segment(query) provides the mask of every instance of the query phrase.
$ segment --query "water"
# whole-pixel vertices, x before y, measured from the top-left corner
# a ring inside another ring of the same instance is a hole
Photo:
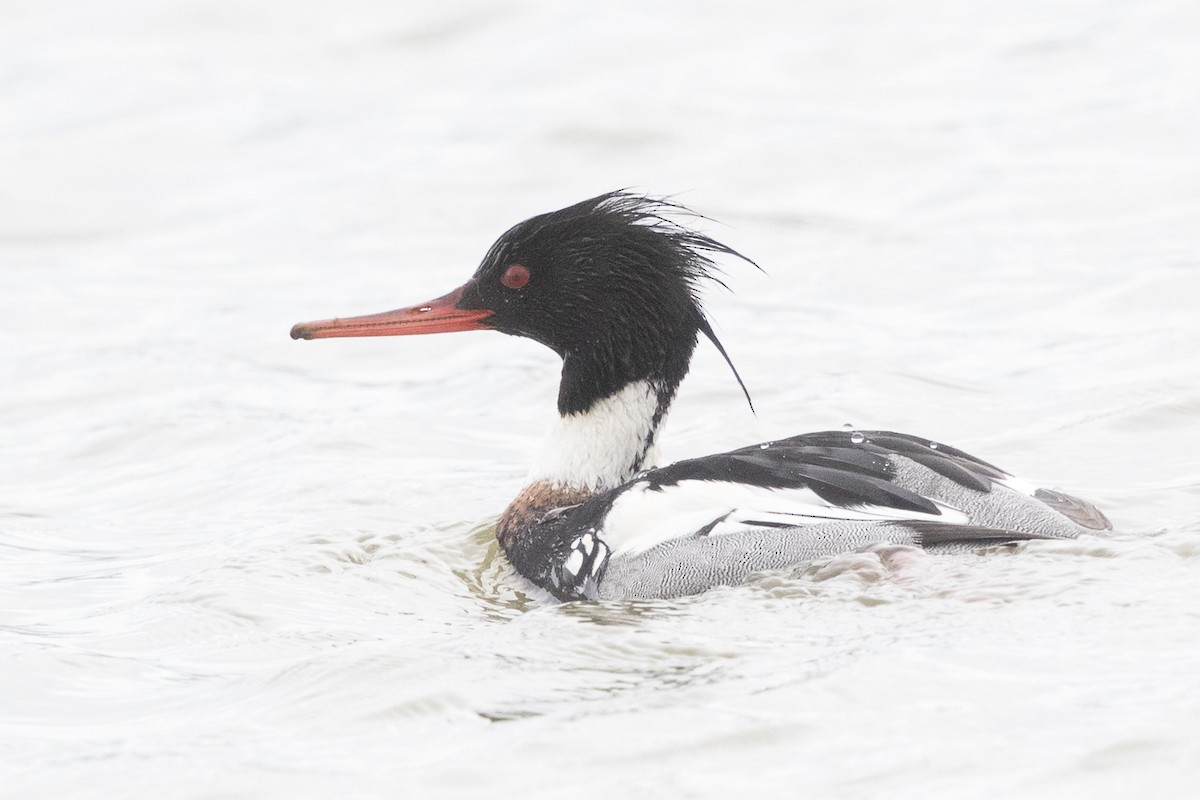
[[[660,793],[677,798],[781,791],[814,796],[1187,796],[1200,778],[1200,321],[1200,15],[1192,2],[653,5],[161,3],[7,3],[0,18],[0,375],[0,793],[13,797],[371,797]],[[846,556],[677,602],[556,605],[530,594],[497,554],[490,524],[515,490],[553,412],[556,359],[533,343],[484,334],[389,340],[289,341],[293,322],[416,304],[461,284],[495,236],[517,220],[622,185],[669,193],[715,219],[704,228],[758,261],[768,274],[730,262],[732,293],[710,292],[709,307],[759,411],[752,417],[719,355],[703,347],[666,431],[665,456],[674,459],[841,425],[908,430],[1097,501],[1119,527],[1116,538],[1025,545],[969,557],[935,557],[899,547]]]

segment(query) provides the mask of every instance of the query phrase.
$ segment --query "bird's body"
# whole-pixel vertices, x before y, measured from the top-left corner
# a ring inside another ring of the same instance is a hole
[[[709,253],[742,257],[728,247],[672,221],[675,205],[616,191],[521,223],[499,238],[467,285],[431,303],[376,315],[303,324],[292,329],[293,338],[431,333],[488,328],[541,341],[563,357],[557,419],[525,486],[500,517],[496,535],[509,560],[523,576],[562,599],[678,596],[743,581],[751,574],[885,542],[943,548],[1043,538],[1068,538],[1111,529],[1105,516],[1085,501],[1018,481],[1008,473],[952,447],[908,435],[881,431],[840,431],[806,434],[656,468],[658,435],[701,333],[725,355],[698,303],[697,282],[713,278]]]

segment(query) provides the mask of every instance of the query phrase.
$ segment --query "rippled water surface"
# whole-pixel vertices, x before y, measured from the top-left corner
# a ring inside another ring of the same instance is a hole
[[[6,3],[0,13],[0,795],[12,796],[223,797],[700,796],[1193,797],[1200,778],[1200,8],[1190,1],[699,4],[116,2]],[[718,355],[702,347],[666,432],[665,455],[674,459],[849,422],[924,434],[1099,503],[1119,527],[1115,538],[1035,543],[955,558],[895,547],[850,555],[680,601],[556,605],[528,590],[498,555],[491,524],[519,484],[553,410],[557,361],[533,343],[487,334],[293,343],[286,332],[298,320],[382,310],[437,296],[464,281],[496,234],[523,218],[623,185],[672,194],[717,221],[701,224],[766,269],[727,264],[734,293],[712,292],[708,305],[759,409],[752,417]]]

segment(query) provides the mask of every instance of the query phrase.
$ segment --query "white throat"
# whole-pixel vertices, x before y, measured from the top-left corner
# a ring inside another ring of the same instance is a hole
[[[529,473],[528,482],[543,481],[556,485],[595,492],[613,488],[629,480],[636,472],[656,465],[658,456],[656,433],[665,417],[665,408],[660,414],[658,390],[647,381],[634,381],[613,395],[594,404],[588,411],[559,417],[551,429]]]

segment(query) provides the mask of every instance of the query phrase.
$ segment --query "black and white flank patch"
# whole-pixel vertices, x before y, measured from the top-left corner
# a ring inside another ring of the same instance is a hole
[[[596,536],[595,529],[590,529],[571,540],[565,558],[551,569],[550,580],[552,591],[562,599],[594,599],[597,595],[597,590],[610,554],[608,546]]]

